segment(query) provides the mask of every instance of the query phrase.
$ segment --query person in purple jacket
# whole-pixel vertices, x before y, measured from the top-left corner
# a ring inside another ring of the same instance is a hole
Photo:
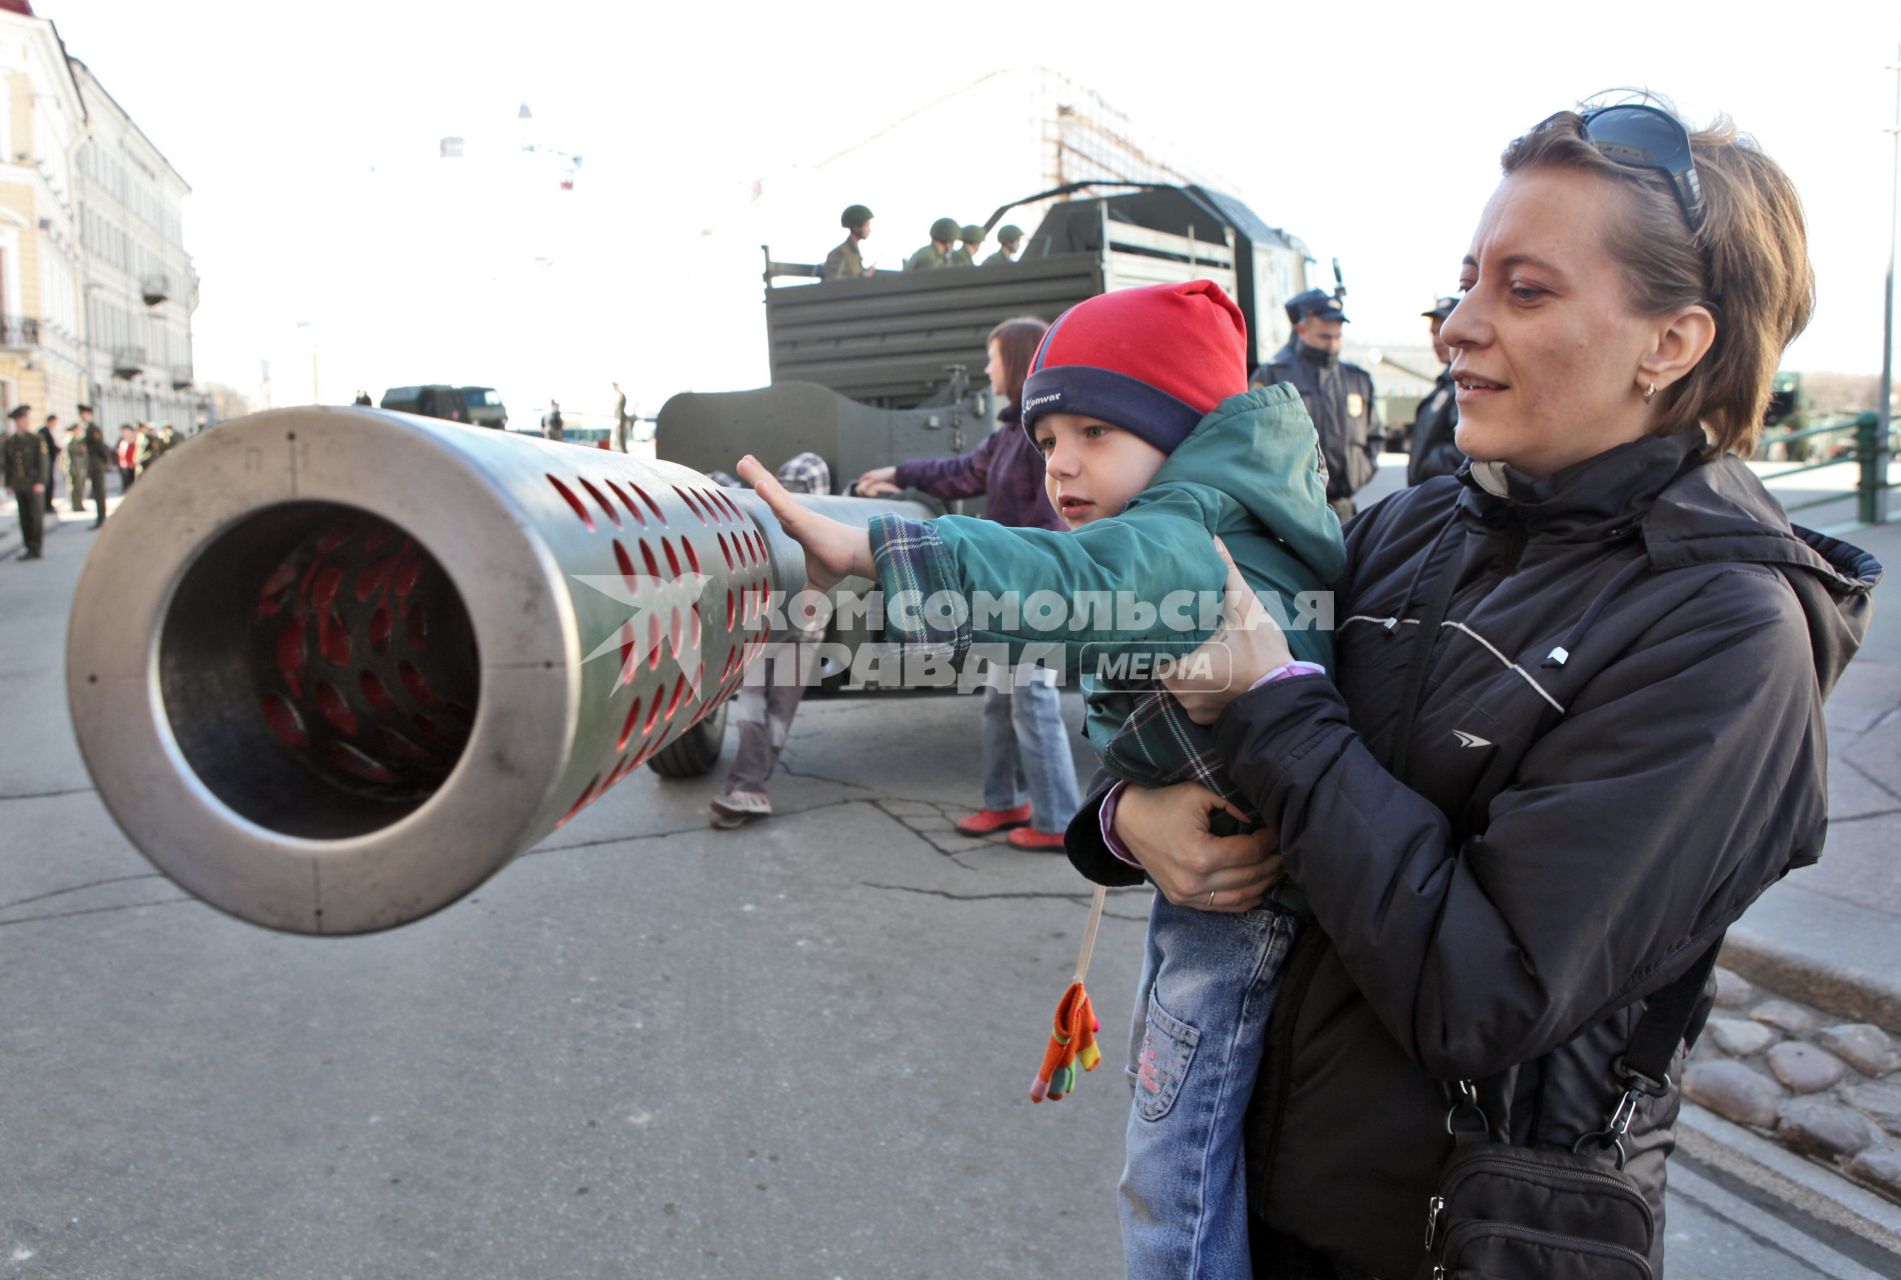
[[[1008,690],[985,687],[983,808],[956,823],[958,831],[976,836],[1010,828],[1009,843],[1025,850],[1061,850],[1066,827],[1080,804],[1066,726],[1053,672],[1037,670]],[[949,458],[920,458],[866,472],[856,483],[860,496],[878,496],[912,488],[944,500],[984,496],[987,516],[1005,525],[1064,530],[1045,492],[1043,459],[1020,426],[1019,405],[1030,362],[1049,325],[1036,317],[1018,317],[999,324],[988,337],[986,374],[1002,406],[998,429],[970,452]]]

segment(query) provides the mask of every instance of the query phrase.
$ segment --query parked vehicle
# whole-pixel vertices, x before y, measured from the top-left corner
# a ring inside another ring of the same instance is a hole
[[[476,425],[501,429],[507,426],[507,416],[503,402],[499,394],[493,387],[464,386],[459,389],[469,422]]]
[[[389,388],[382,398],[378,407],[458,422],[469,422],[470,418],[460,389],[449,385],[432,384]]]
[[[987,333],[1001,320],[1030,313],[1052,320],[1070,305],[1115,289],[1202,278],[1214,279],[1234,298],[1246,321],[1248,367],[1265,362],[1291,331],[1283,303],[1310,285],[1308,248],[1297,236],[1270,226],[1235,198],[1201,187],[1080,181],[997,208],[987,224],[994,228],[1012,208],[1052,201],[1018,261],[972,269],[880,273],[862,278],[820,282],[818,265],[777,261],[765,250],[765,318],[772,384],[750,390],[677,393],[659,411],[655,437],[658,457],[700,471],[725,470],[749,451],[771,466],[801,451],[819,454],[840,486],[869,470],[911,458],[963,453],[996,429],[999,408],[984,376]],[[723,726],[708,721],[695,726],[657,755],[651,766],[665,777],[696,777],[717,762]],[[846,633],[834,626],[828,637],[852,647],[870,641],[869,623]],[[954,503],[951,509],[979,515],[981,498]]]

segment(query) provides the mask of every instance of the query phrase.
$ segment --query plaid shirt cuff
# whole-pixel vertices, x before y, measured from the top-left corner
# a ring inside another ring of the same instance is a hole
[[[1104,843],[1111,853],[1125,863],[1138,868],[1142,866],[1115,833],[1114,825],[1116,812],[1119,801],[1129,784],[1125,781],[1118,781],[1107,792],[1098,809],[1100,831]]]
[[[934,625],[927,603],[937,595],[957,590],[959,582],[955,561],[933,525],[883,513],[871,518],[868,529],[879,586],[886,596],[886,635],[909,652],[956,661],[968,650],[972,639],[967,609],[957,610],[955,626]]]

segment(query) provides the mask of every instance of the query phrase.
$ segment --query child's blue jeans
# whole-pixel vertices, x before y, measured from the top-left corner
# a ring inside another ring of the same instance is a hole
[[[1127,1162],[1119,1187],[1121,1221],[1130,1280],[1247,1279],[1251,1274],[1243,1161],[1243,1120],[1258,1074],[1280,973],[1300,919],[1272,902],[1248,913],[1224,914],[1174,906],[1158,893],[1151,912],[1143,977],[1138,993],[1131,1068],[1134,1100],[1127,1131]]]

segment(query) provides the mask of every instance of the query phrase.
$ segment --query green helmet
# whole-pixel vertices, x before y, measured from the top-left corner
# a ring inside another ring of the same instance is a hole
[[[984,228],[977,224],[966,224],[961,229],[961,240],[968,245],[980,245],[985,237]]]
[[[932,225],[930,232],[931,239],[936,242],[949,242],[956,241],[960,234],[960,228],[953,218],[945,217],[937,219]]]
[[[848,228],[854,228],[872,220],[874,215],[868,207],[861,204],[853,204],[845,209],[841,216],[841,226]]]
[[[1024,233],[1021,228],[1013,224],[1006,224],[997,231],[997,237],[1000,243],[1006,246],[1011,246],[1021,241],[1024,237]]]

